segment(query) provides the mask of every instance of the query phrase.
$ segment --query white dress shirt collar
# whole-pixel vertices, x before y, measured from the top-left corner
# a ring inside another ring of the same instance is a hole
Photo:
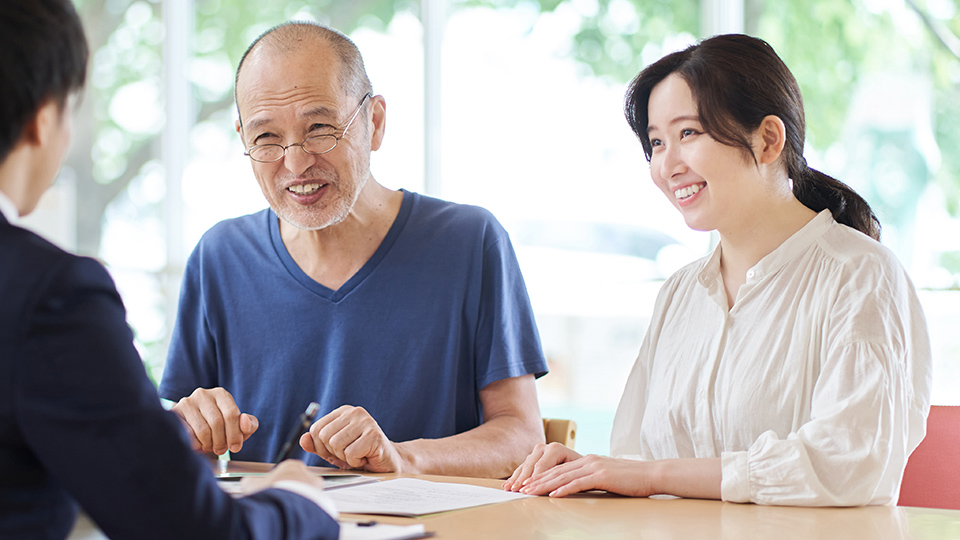
[[[9,223],[16,224],[19,219],[19,211],[13,201],[2,191],[0,191],[0,211]]]

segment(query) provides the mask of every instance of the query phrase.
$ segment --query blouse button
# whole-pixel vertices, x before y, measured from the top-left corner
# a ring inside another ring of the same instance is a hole
[[[755,273],[755,271],[751,269],[747,272],[746,276],[748,279],[752,279],[754,277]]]

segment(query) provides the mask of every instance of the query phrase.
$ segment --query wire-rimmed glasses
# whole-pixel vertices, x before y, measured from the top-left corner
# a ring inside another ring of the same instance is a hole
[[[305,153],[317,155],[328,153],[334,149],[345,135],[359,113],[365,100],[372,96],[368,92],[363,97],[339,136],[332,134],[327,134],[308,137],[300,143],[293,143],[288,145],[272,144],[261,144],[250,147],[244,154],[255,161],[263,163],[276,162],[283,158],[287,149],[294,146],[299,146]]]

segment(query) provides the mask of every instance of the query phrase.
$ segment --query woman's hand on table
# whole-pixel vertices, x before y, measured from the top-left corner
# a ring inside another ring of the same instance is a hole
[[[543,473],[560,464],[580,459],[581,455],[559,443],[537,444],[533,450],[524,461],[502,485],[503,489],[516,492],[521,490],[531,479]]]
[[[561,497],[583,491],[602,490],[630,496],[648,496],[655,493],[651,477],[655,467],[655,462],[644,462],[593,455],[582,456],[557,442],[546,445],[538,445],[525,461],[502,485],[505,490],[534,495],[548,495],[552,497]]]

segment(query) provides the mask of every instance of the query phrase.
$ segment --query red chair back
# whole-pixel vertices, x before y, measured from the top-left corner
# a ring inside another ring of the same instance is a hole
[[[898,505],[920,507],[950,509],[960,509],[960,406],[932,406],[928,417],[926,436],[909,458],[903,477]]]

